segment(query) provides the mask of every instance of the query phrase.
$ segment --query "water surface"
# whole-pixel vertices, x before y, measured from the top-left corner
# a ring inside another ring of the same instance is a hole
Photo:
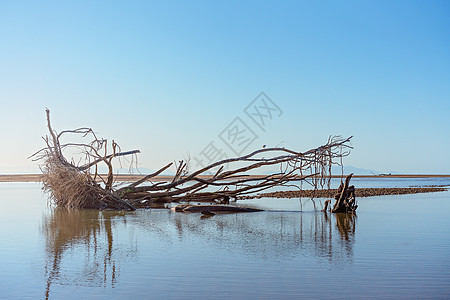
[[[314,212],[312,202],[304,200],[302,213],[297,199],[267,199],[246,201],[247,205],[257,205],[271,210],[257,213],[217,215],[203,220],[199,214],[185,214],[159,209],[125,212],[82,210],[69,211],[46,206],[46,196],[41,193],[39,183],[1,183],[0,188],[0,202],[3,208],[0,214],[0,299],[93,299],[120,299],[129,298],[162,299],[200,298],[235,299],[252,298],[275,299],[309,298],[440,299],[450,297],[450,220],[447,213],[450,208],[450,192],[365,198],[359,199],[358,214],[354,216]],[[384,186],[406,186],[420,184],[424,181],[387,181]],[[378,179],[372,182],[367,180],[353,183],[370,187],[383,184]]]

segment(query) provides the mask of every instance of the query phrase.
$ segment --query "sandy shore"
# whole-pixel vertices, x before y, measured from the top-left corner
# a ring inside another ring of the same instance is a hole
[[[41,178],[41,174],[21,174],[19,175],[16,174],[12,175],[0,175],[0,182],[39,182]],[[434,175],[412,174],[397,174],[395,175],[376,176],[374,175],[354,175],[353,178],[450,178],[450,175]],[[136,181],[142,178],[145,175],[116,175],[115,178],[116,181]],[[155,181],[165,181],[170,180],[173,178],[170,176],[158,176],[152,179]],[[341,176],[332,176],[332,178],[341,178]],[[201,177],[206,178],[209,176],[202,176]],[[259,176],[257,176],[249,176],[255,178]]]
[[[447,191],[449,187],[438,186],[432,186],[430,187],[419,187],[397,188],[356,188],[355,192],[356,198],[369,197],[387,195],[393,195],[412,194],[423,193],[438,192]],[[337,191],[336,189],[324,190],[319,190],[315,191],[311,190],[293,191],[280,191],[276,192],[264,193],[253,196],[248,196],[240,197],[240,199],[257,199],[265,197],[272,198],[301,198],[299,197],[310,198],[312,197],[317,198],[333,198]]]

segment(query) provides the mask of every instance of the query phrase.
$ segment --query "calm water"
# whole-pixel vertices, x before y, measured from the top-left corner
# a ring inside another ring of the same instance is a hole
[[[162,210],[152,210],[129,212],[68,211],[49,207],[38,183],[0,183],[0,239],[0,299],[187,299],[282,299],[319,298],[450,299],[450,192],[366,198],[360,198],[357,216],[333,215],[313,212],[312,202],[304,200],[302,213],[298,200],[274,199],[253,200],[245,203],[271,209],[266,212],[220,215],[202,220],[198,214],[185,214]],[[351,182],[357,187],[450,184],[449,179],[417,180],[359,179]]]

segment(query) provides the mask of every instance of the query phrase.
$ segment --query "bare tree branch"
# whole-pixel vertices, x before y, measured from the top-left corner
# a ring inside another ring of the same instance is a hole
[[[47,125],[50,135],[43,138],[47,146],[33,154],[30,158],[42,161],[41,169],[43,173],[43,189],[49,193],[55,205],[75,208],[122,209],[132,210],[143,207],[151,207],[156,203],[187,201],[214,201],[231,197],[238,198],[242,196],[281,186],[295,186],[300,188],[304,181],[316,188],[329,184],[332,164],[342,164],[342,157],[347,156],[352,148],[350,142],[351,138],[329,137],[325,145],[302,152],[280,147],[259,149],[243,156],[224,159],[190,172],[188,161],[179,161],[175,166],[175,174],[166,182],[148,182],[174,165],[170,163],[158,170],[124,187],[117,189],[113,187],[114,176],[113,160],[118,157],[140,153],[140,150],[121,151],[120,147],[114,140],[110,143],[105,139],[99,139],[91,128],[83,127],[72,130],[65,130],[58,133],[52,128],[50,120],[50,111],[46,109]],[[87,143],[61,143],[60,138],[66,135],[78,135],[91,140]],[[69,161],[64,155],[70,149],[76,149],[84,155],[84,159],[71,157]],[[251,175],[252,172],[260,172],[265,167],[279,169],[267,175]],[[97,171],[100,163],[107,167],[108,173],[105,178],[99,175]]]

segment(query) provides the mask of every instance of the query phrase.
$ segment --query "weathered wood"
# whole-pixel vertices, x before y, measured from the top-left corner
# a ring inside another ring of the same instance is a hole
[[[324,204],[324,209],[321,211],[326,212],[327,212],[328,208],[328,207],[331,203],[331,200],[326,200]]]
[[[44,138],[47,146],[31,156],[43,161],[42,165],[44,190],[50,193],[50,197],[57,206],[76,208],[121,209],[133,210],[137,208],[150,207],[158,203],[180,202],[185,203],[190,201],[205,202],[217,202],[228,205],[230,198],[236,199],[241,196],[256,193],[270,188],[289,185],[297,186],[299,182],[306,181],[315,188],[322,187],[330,179],[331,165],[337,160],[349,154],[351,137],[344,139],[340,137],[330,137],[327,143],[319,147],[303,152],[299,152],[284,148],[263,148],[242,156],[229,158],[212,163],[190,173],[188,162],[182,161],[175,165],[177,173],[166,182],[142,184],[150,179],[168,169],[172,163],[122,188],[114,187],[113,159],[120,156],[136,154],[139,150],[121,152],[119,146],[114,140],[109,145],[107,140],[98,138],[91,128],[84,127],[72,130],[65,130],[58,133],[51,128],[50,110],[46,109],[49,135]],[[85,143],[61,143],[59,139],[67,134],[76,134],[91,140]],[[257,177],[248,176],[249,172],[256,172],[264,167],[276,167],[280,172]],[[73,147],[85,158],[83,163],[78,159],[64,157],[63,152]],[[241,212],[260,211],[245,208],[213,206],[214,211],[230,211]],[[105,164],[109,170],[106,176],[97,173],[99,163]],[[185,211],[194,211],[198,208],[192,207]],[[212,209],[202,207],[205,212]]]
[[[211,212],[231,212],[235,213],[240,212],[255,212],[264,211],[260,209],[241,207],[234,206],[214,205],[196,205],[182,204],[172,208],[173,211],[178,212],[188,212],[192,213]]]
[[[350,213],[355,212],[357,208],[355,196],[355,190],[354,186],[349,186],[349,183],[354,173],[350,173],[346,178],[344,183],[339,186],[338,191],[335,197],[336,201],[331,211],[334,213]]]
[[[105,160],[103,159],[109,159],[115,157],[117,157],[129,155],[140,153],[140,150],[133,150],[131,151],[121,152],[114,154],[108,155],[103,158],[100,158],[92,162],[79,167],[76,167],[81,171],[82,171],[86,170],[95,165],[103,161]]]

